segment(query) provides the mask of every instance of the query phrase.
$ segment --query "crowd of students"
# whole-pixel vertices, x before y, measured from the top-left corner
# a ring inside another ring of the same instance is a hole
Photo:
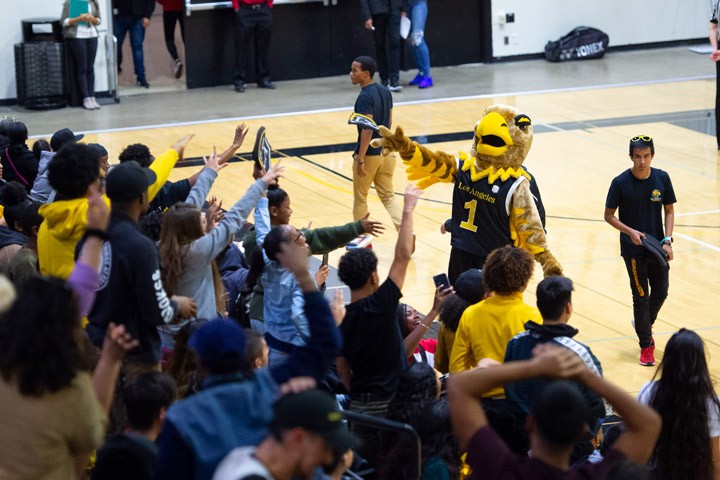
[[[720,402],[714,391],[701,338],[686,328],[673,335],[653,381],[643,386],[637,401],[602,378],[602,364],[587,346],[573,339],[579,331],[571,326],[573,282],[567,277],[548,277],[537,285],[537,309],[522,300],[535,266],[530,254],[511,245],[491,252],[482,270],[469,269],[449,288],[438,287],[431,312],[424,316],[400,301],[414,246],[413,215],[422,191],[411,185],[404,191],[402,217],[387,278],[378,277],[378,257],[371,248],[348,249],[338,264],[339,279],[351,290],[348,304],[338,292],[329,304],[322,294],[329,270],[309,271],[308,255],[339,249],[359,234],[384,234],[383,226],[367,218],[334,227],[301,230],[291,226],[290,196],[277,185],[285,170],[278,163],[267,172],[256,166],[245,192],[225,211],[211,193],[212,186],[249,131],[238,125],[231,145],[221,153],[211,152],[202,168],[184,181],[168,182],[169,175],[192,136],[184,137],[156,157],[139,143],[110,154],[102,146],[81,144],[82,136],[63,128],[47,142],[27,148],[28,128],[14,119],[0,121],[0,158],[4,183],[0,197],[4,209],[0,240],[0,286],[0,478],[55,479],[289,479],[356,478],[456,480],[460,478],[629,479],[720,478]],[[620,416],[624,425],[599,443],[610,415]],[[436,317],[443,323],[437,338],[427,338]],[[392,421],[390,432],[377,428],[376,418]],[[248,230],[247,217],[254,211],[255,225]],[[349,423],[343,419],[343,410],[356,414]]]

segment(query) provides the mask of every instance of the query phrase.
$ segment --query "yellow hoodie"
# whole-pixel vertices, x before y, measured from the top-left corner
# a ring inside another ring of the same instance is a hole
[[[76,199],[57,201],[41,206],[38,213],[45,218],[38,231],[38,259],[41,273],[67,279],[72,271],[74,264],[74,256],[76,244],[82,237],[86,229],[88,204],[86,197]],[[156,174],[157,178],[156,182],[148,188],[149,201],[153,199],[165,183],[171,171],[179,157],[175,150],[170,149],[157,157],[150,167]],[[110,200],[103,194],[104,201],[110,206]]]

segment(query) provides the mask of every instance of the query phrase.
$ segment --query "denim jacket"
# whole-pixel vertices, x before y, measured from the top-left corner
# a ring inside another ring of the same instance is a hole
[[[267,333],[276,339],[295,346],[303,346],[309,334],[308,323],[304,313],[304,300],[302,292],[293,274],[278,263],[269,259],[263,249],[263,258],[265,262],[265,268],[262,275],[262,282],[264,289],[263,315]],[[268,202],[267,198],[261,198],[256,208],[255,217],[258,248],[261,248],[265,238],[271,229]]]

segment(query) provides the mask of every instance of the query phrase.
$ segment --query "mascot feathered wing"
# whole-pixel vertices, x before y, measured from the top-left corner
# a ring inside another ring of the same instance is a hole
[[[380,132],[383,138],[372,140],[372,146],[398,152],[407,168],[408,179],[416,182],[419,188],[424,189],[438,182],[455,183],[459,173],[468,173],[473,185],[483,182],[493,185],[498,179],[504,182],[512,178],[519,180],[523,177],[529,181],[516,181],[507,204],[510,237],[508,243],[528,251],[542,265],[545,276],[562,275],[562,267],[548,249],[545,233],[529,184],[531,177],[522,166],[532,143],[533,135],[532,125],[529,117],[518,113],[513,107],[501,105],[487,107],[475,129],[471,154],[461,153],[459,160],[444,152],[435,152],[409,139],[398,126],[394,133],[381,125]],[[482,224],[493,219],[477,218],[472,228]],[[473,188],[463,184],[462,188]]]

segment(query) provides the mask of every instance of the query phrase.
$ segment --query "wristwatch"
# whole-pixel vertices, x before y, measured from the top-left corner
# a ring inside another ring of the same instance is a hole
[[[665,244],[672,245],[673,241],[673,237],[669,236],[670,237],[664,237],[662,241],[662,244],[665,245]]]

